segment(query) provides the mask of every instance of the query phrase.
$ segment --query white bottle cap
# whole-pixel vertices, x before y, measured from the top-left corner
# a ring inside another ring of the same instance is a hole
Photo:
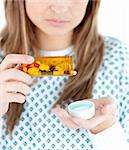
[[[68,111],[72,116],[77,117],[84,119],[88,119],[92,118],[95,114],[95,104],[93,102],[86,100],[82,100],[80,101],[72,102],[72,103],[68,105]]]

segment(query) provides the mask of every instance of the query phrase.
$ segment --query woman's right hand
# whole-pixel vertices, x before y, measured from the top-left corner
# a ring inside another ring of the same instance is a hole
[[[25,95],[27,95],[29,93],[30,89],[29,85],[31,85],[32,81],[32,80],[31,76],[26,73],[23,72],[17,68],[13,68],[14,65],[19,64],[30,64],[34,62],[34,58],[32,56],[21,54],[8,54],[1,63],[0,66],[0,117],[8,111],[9,103],[11,102],[24,103],[25,101]]]

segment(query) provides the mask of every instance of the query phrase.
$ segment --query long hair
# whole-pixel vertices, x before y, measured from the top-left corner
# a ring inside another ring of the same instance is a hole
[[[75,28],[72,41],[74,46],[74,50],[77,55],[77,60],[76,69],[79,73],[75,76],[70,77],[65,85],[62,93],[56,104],[53,107],[57,104],[61,104],[63,102],[67,101],[69,98],[73,100],[84,99],[92,97],[92,92],[95,79],[96,75],[101,64],[103,59],[104,47],[104,41],[102,36],[98,33],[97,24],[97,17],[100,4],[100,0],[89,0],[86,12],[84,17],[81,23]],[[25,5],[25,0],[5,0],[5,13],[7,24],[3,30],[0,35],[0,46],[3,51],[5,51],[5,54],[12,53],[24,54],[28,54],[30,49],[34,52],[34,49],[38,49],[38,42],[35,36],[35,26],[29,19],[26,12]],[[6,114],[7,120],[6,125],[7,123],[6,133],[12,132],[16,124],[19,120],[24,108],[24,104],[16,103],[14,102],[9,104],[9,108]]]

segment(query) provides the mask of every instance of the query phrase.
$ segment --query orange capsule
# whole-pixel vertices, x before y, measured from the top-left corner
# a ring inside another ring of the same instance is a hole
[[[25,72],[27,72],[27,67],[23,67],[22,70]]]
[[[22,64],[22,67],[26,67],[28,65],[26,64]]]
[[[38,68],[39,68],[40,64],[36,63],[34,63],[34,66]]]
[[[32,64],[28,65],[32,68],[34,67],[34,64]]]
[[[27,70],[30,68],[31,68],[31,64],[27,64],[26,66]]]

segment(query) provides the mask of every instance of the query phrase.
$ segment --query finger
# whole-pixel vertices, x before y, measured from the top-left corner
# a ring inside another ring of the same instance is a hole
[[[7,70],[6,70],[0,73],[0,82],[11,80],[17,80],[23,82],[27,84],[31,84],[32,83],[32,79],[31,76],[26,73],[23,72],[17,69],[12,68]]]
[[[0,107],[1,105],[0,109],[1,113],[0,111],[0,117],[3,117],[1,116],[7,112],[9,107],[9,103],[4,102],[6,103],[1,103],[0,101]]]
[[[96,116],[90,119],[85,120],[87,119],[83,119],[75,117],[74,116],[73,121],[77,123],[77,124],[81,126],[81,128],[88,129],[92,129],[93,128],[104,121],[105,121],[105,116],[103,115],[101,116]]]
[[[115,102],[113,98],[109,96],[105,96],[107,97],[103,97],[99,99],[97,100],[99,100],[98,103],[101,103],[105,105],[114,103]]]
[[[74,128],[74,125],[70,122],[69,118],[70,120],[69,116],[64,110],[57,106],[57,107],[53,109],[53,111],[60,119],[62,123],[66,126],[70,128]]]
[[[106,115],[106,114],[110,115],[108,114],[115,115],[116,113],[116,104],[114,102],[113,104],[109,104],[103,107],[102,109],[102,113]]]
[[[0,66],[0,70],[2,71],[8,69],[9,68],[15,64],[30,64],[34,62],[34,58],[32,56],[21,54],[8,54],[2,62]]]
[[[114,104],[115,102],[115,101],[112,97],[106,96],[108,97],[103,97],[99,99],[91,99],[89,100],[95,103],[96,110],[98,108],[102,108],[106,105],[110,104]]]
[[[7,91],[5,92],[19,92],[25,95],[26,95],[30,92],[31,88],[25,84],[21,82],[14,81],[12,82],[4,82],[3,86],[2,84],[3,88]]]
[[[60,119],[63,124],[69,128],[74,129],[75,130],[79,128],[79,126],[74,122],[73,122],[71,118],[72,118],[67,112],[66,110],[62,109],[61,108],[57,106],[57,107],[53,109],[53,111]]]
[[[11,102],[24,103],[25,101],[25,96],[19,93],[6,93],[5,96],[6,102],[11,103]]]

